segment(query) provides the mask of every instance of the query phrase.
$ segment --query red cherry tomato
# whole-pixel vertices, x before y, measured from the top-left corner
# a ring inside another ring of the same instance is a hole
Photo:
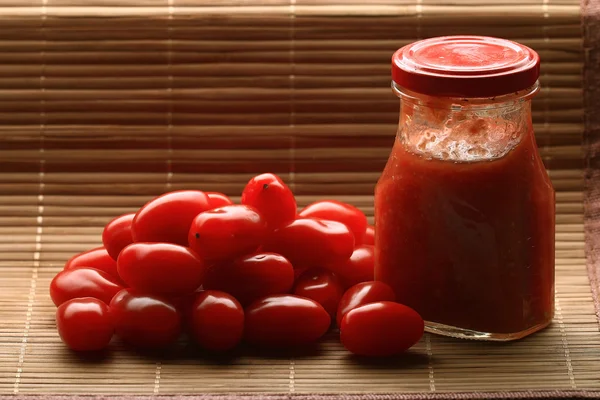
[[[256,208],[264,218],[269,229],[272,230],[282,226],[290,222],[295,219],[297,210],[296,202],[293,194],[287,185],[277,176],[270,173],[266,173],[257,176],[251,179],[244,189],[241,198],[241,203]]]
[[[229,197],[222,193],[216,192],[206,192],[207,197],[208,196],[211,209],[212,209],[234,204],[232,200]]]
[[[191,323],[192,309],[194,303],[196,299],[204,290],[203,289],[199,289],[192,293],[188,293],[181,296],[170,297],[171,301],[179,312],[182,319],[182,331],[186,332],[190,332]]]
[[[204,291],[204,289],[197,289],[196,291],[179,296],[171,296],[169,297],[172,302],[180,312],[183,319],[189,318],[190,314],[192,306],[196,299],[198,295]]]
[[[122,249],[133,242],[133,239],[131,229],[132,222],[135,215],[134,213],[130,213],[118,217],[110,221],[105,227],[102,234],[102,241],[107,251],[113,260],[117,260],[118,256]]]
[[[247,305],[261,297],[276,294],[288,293],[292,288],[294,281],[294,270],[292,264],[283,256],[273,253],[257,253],[239,258],[232,262],[221,265],[214,265],[208,272],[203,285],[205,289],[219,290],[231,294],[243,305]]]
[[[152,295],[147,295],[133,289],[125,289],[116,294],[110,304],[110,312],[114,320],[116,334],[124,341],[137,347],[148,348],[157,348],[164,347],[174,342],[181,332],[181,316],[174,303],[163,297]]]
[[[180,295],[193,292],[201,285],[207,268],[204,262],[190,248],[168,243],[134,243],[124,248],[118,259],[118,268],[119,274],[128,286],[150,294]]]
[[[244,326],[244,312],[242,307],[238,301],[232,296],[226,293],[219,291],[208,290],[199,294],[192,308],[191,325],[193,339],[204,349],[217,352],[230,350],[239,344],[242,338]]]
[[[342,280],[346,287],[354,286],[358,283],[374,280],[374,246],[368,245],[362,245],[355,248],[350,258],[342,262],[328,264],[327,268],[337,274]]]
[[[91,268],[84,268],[83,267],[60,271],[52,280],[50,286],[50,295],[55,305],[58,306],[63,303],[74,298],[89,297],[95,298],[108,304],[116,293],[118,293],[124,287],[114,278],[105,272]]]
[[[310,268],[295,268],[294,271],[294,282],[298,282],[297,281],[303,273],[307,271]]]
[[[325,200],[311,203],[299,212],[299,217],[306,218],[310,217],[336,221],[343,223],[352,231],[356,243],[360,243],[363,239],[367,226],[367,219],[364,213],[356,207],[349,204],[334,200]]]
[[[183,246],[187,246],[187,236],[193,219],[200,213],[210,209],[210,200],[204,192],[191,190],[186,190],[167,193],[149,202],[138,211],[133,221],[132,226],[133,238],[135,242],[163,242],[179,244]]]
[[[351,310],[366,304],[381,301],[389,301],[393,302],[396,300],[395,295],[391,287],[384,283],[379,281],[370,281],[357,284],[348,289],[343,295],[339,302],[336,319],[338,328],[344,315]]]
[[[108,253],[105,247],[99,247],[81,253],[74,256],[68,260],[64,267],[65,270],[81,267],[88,267],[103,271],[111,275],[112,277],[120,279],[117,270],[117,263]]]
[[[192,223],[188,237],[190,247],[206,260],[212,262],[226,261],[256,251],[263,241],[266,227],[263,218],[254,208],[243,205],[230,205],[211,210],[198,214]]]
[[[58,332],[63,342],[71,349],[77,351],[95,351],[103,349],[108,346],[114,332],[114,326],[110,315],[108,306],[103,302],[94,298],[85,297],[70,300],[60,305],[56,312],[56,322]]]
[[[341,263],[350,257],[354,248],[354,238],[347,226],[339,222],[312,218],[300,218],[276,230],[269,235],[264,245],[264,250],[281,254],[291,261],[295,268],[310,267],[334,263]]]
[[[308,269],[304,274],[300,276],[295,285],[294,294],[298,296],[309,298],[322,305],[324,309],[328,312],[331,317],[335,316],[339,302],[344,292],[343,284],[336,275],[327,270],[319,268]]]
[[[367,304],[349,311],[342,320],[340,328],[341,341],[345,348],[355,354],[365,356],[389,356],[396,355],[413,346],[422,337],[424,330],[424,321],[418,313],[409,307],[397,303],[386,301]]]
[[[374,245],[375,243],[375,233],[374,226],[370,225],[369,225],[366,230],[365,234],[363,238],[362,243],[357,243],[359,244],[370,245]]]
[[[245,311],[245,318],[244,339],[249,343],[258,346],[276,348],[294,347],[309,344],[316,341],[327,332],[331,321],[329,315],[322,306],[313,300],[292,295],[275,295],[260,299],[250,305]]]

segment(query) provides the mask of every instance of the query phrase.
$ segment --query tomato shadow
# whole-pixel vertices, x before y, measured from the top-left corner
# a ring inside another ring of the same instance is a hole
[[[70,352],[71,357],[73,357],[75,362],[82,364],[96,364],[107,363],[113,356],[113,352],[109,349],[102,349],[104,350],[92,351],[81,352],[66,350]]]
[[[245,356],[249,357],[266,359],[281,360],[283,359],[288,360],[291,358],[300,359],[317,357],[324,353],[322,342],[318,342],[308,345],[284,349],[270,348],[246,345],[245,343],[242,347]]]
[[[244,343],[229,351],[223,352],[211,352],[201,348],[192,342],[176,349],[171,349],[165,356],[164,360],[168,359],[172,360],[187,361],[202,360],[202,362],[209,363],[216,365],[225,365],[235,363],[237,359],[247,358],[253,359],[257,358],[265,360],[288,360],[291,358],[313,358],[318,356],[323,353],[320,343],[312,345],[299,347],[291,349],[275,349],[263,347],[257,347]]]
[[[178,363],[184,363],[200,361],[215,365],[226,365],[235,363],[236,360],[245,356],[243,348],[237,347],[229,351],[223,352],[211,352],[201,348],[195,344],[190,342],[179,342],[170,346],[159,349],[152,349],[138,348],[129,346],[124,350],[136,357],[152,363],[161,362],[167,363],[171,362]]]
[[[122,349],[123,352],[136,358],[151,362],[158,362],[176,359],[179,352],[179,346],[175,345],[169,346],[170,347],[152,349],[152,348],[137,347],[133,345],[128,345]]]
[[[216,365],[226,365],[236,363],[234,362],[245,355],[239,347],[223,352],[213,352],[203,349],[194,343],[187,343],[184,347],[180,348],[178,353],[173,354],[173,359],[190,361],[201,360],[205,363]]]
[[[148,349],[128,347],[124,350],[136,357],[151,362],[171,362],[182,363],[199,361],[217,366],[224,366],[236,363],[237,360],[245,358],[259,358],[265,360],[288,360],[291,358],[299,359],[308,358],[315,358],[322,354],[323,350],[319,344],[299,347],[292,349],[271,349],[243,344],[229,351],[216,353],[205,350],[192,343],[183,343],[160,349]]]
[[[410,350],[397,356],[385,357],[367,357],[350,354],[347,356],[347,360],[357,367],[368,369],[374,368],[383,369],[407,369],[423,367],[429,365],[430,360],[427,354],[425,354]]]

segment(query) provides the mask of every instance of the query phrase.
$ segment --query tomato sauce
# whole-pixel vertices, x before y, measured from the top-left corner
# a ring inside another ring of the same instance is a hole
[[[458,162],[427,158],[409,151],[401,141],[396,141],[390,159],[378,184],[375,207],[378,211],[376,223],[376,279],[387,283],[394,288],[398,301],[416,309],[426,321],[486,333],[516,333],[547,324],[553,316],[554,244],[554,192],[539,157],[532,133],[528,131],[521,142],[503,157],[492,160],[469,162]]]

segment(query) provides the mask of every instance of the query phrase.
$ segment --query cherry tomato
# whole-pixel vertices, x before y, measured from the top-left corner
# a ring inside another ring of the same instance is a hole
[[[203,285],[205,289],[215,289],[231,294],[243,305],[247,305],[261,297],[276,294],[288,293],[292,288],[294,281],[294,270],[292,264],[283,256],[273,253],[256,253],[239,258],[232,262],[221,265],[216,265],[209,269]]]
[[[293,194],[287,185],[277,176],[271,173],[267,173],[256,176],[250,180],[244,189],[241,198],[241,203],[256,208],[263,216],[269,229],[272,230],[282,226],[294,220],[296,216],[297,208],[296,202]]]
[[[374,246],[368,245],[362,245],[355,248],[350,258],[342,262],[330,264],[326,267],[337,274],[342,280],[346,287],[354,286],[358,283],[374,280]]]
[[[134,243],[124,248],[118,259],[118,270],[119,274],[128,286],[150,294],[180,295],[193,292],[201,285],[207,268],[204,262],[189,248],[169,243]]]
[[[298,296],[309,298],[322,305],[332,318],[336,313],[339,301],[344,293],[344,289],[342,283],[336,275],[329,271],[321,268],[313,268],[308,270],[298,278],[295,284],[294,294]]]
[[[300,218],[276,230],[269,235],[264,245],[264,250],[281,254],[291,261],[295,268],[318,266],[333,263],[342,263],[351,256],[354,248],[354,238],[347,226],[339,222],[312,218]]]
[[[192,221],[198,214],[211,208],[210,204],[210,200],[204,192],[191,190],[186,190],[167,193],[149,202],[138,211],[133,221],[132,226],[133,238],[135,242],[162,242],[173,243],[185,246],[188,244],[187,237]]]
[[[182,317],[172,301],[160,296],[144,294],[134,289],[125,289],[116,294],[110,304],[110,312],[114,320],[116,334],[124,341],[137,347],[148,348],[157,348],[164,347],[174,342],[181,332]]]
[[[266,227],[263,218],[254,208],[243,205],[230,205],[203,212],[197,215],[193,221],[189,233],[189,246],[206,260],[212,262],[226,261],[256,251],[263,241]]]
[[[390,356],[398,354],[413,346],[422,337],[424,330],[424,321],[416,311],[404,305],[387,301],[382,301],[361,306],[350,311],[343,317],[340,328],[341,341],[345,348],[355,354],[365,356]]]
[[[338,327],[340,326],[343,316],[348,312],[353,309],[366,304],[381,301],[390,301],[394,302],[396,299],[395,295],[391,287],[384,283],[379,281],[369,281],[357,284],[348,289],[343,295],[339,302],[336,320]]]
[[[169,297],[172,302],[180,312],[183,319],[187,318],[190,314],[192,306],[196,299],[198,295],[204,291],[204,289],[197,289],[196,291],[179,296],[173,296]]]
[[[66,262],[64,269],[66,270],[81,267],[88,267],[103,271],[111,275],[112,277],[120,279],[117,270],[117,263],[108,253],[105,247],[99,247],[81,253],[74,256]]]
[[[67,301],[75,298],[86,297],[92,297],[109,304],[114,295],[124,288],[115,278],[103,271],[91,268],[80,267],[61,271],[52,280],[50,286],[50,295],[55,305],[58,306]]]
[[[221,291],[207,290],[198,295],[191,312],[192,338],[204,349],[217,352],[230,350],[239,344],[242,338],[244,326],[244,312],[242,307],[238,301],[232,296]]]
[[[112,338],[114,331],[114,326],[110,315],[108,306],[103,302],[98,299],[87,297],[68,300],[60,305],[56,312],[56,321],[58,332],[63,342],[71,349],[77,351],[95,351],[103,349],[107,347]]]
[[[244,340],[253,345],[276,348],[294,347],[309,344],[316,341],[327,332],[331,321],[329,315],[322,306],[313,300],[292,295],[273,295],[258,300],[245,309],[245,317]]]
[[[228,205],[233,205],[234,203],[229,197],[222,193],[216,192],[206,192],[207,197],[208,196],[211,209],[216,208],[222,207]]]
[[[357,245],[359,244],[370,245],[374,245],[375,243],[375,233],[374,226],[370,225],[369,225],[366,230],[365,234],[363,238],[362,243],[357,243]]]
[[[117,260],[118,256],[122,249],[133,242],[133,239],[131,229],[132,221],[135,216],[134,212],[129,214],[122,215],[110,221],[105,227],[102,234],[102,241],[108,253],[113,260]]]
[[[297,281],[303,273],[307,271],[310,268],[295,268],[294,271],[294,282],[298,282]]]
[[[191,323],[192,309],[193,305],[197,297],[205,290],[201,289],[197,289],[195,292],[186,294],[179,296],[170,297],[171,301],[179,312],[182,319],[182,331],[186,332],[190,332]]]
[[[353,234],[356,243],[360,243],[363,239],[367,226],[367,219],[364,213],[357,208],[349,204],[334,200],[325,200],[311,203],[299,212],[299,217],[304,218],[313,217],[341,222],[347,226]]]

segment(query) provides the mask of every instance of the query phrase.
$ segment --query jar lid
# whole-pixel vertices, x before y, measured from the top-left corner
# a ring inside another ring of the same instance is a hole
[[[392,79],[399,86],[418,93],[435,96],[454,97],[493,97],[523,90],[534,85],[539,76],[540,60],[538,54],[528,47],[511,41],[497,38],[480,36],[447,36],[427,39],[416,42],[401,48],[392,56]]]

